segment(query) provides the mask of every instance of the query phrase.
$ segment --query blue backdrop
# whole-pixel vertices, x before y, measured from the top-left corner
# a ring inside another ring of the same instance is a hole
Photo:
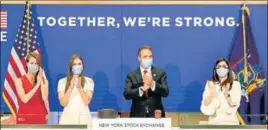
[[[34,5],[34,14],[39,17],[61,17],[79,16],[114,17],[121,24],[121,28],[105,27],[79,27],[81,26],[70,27],[50,26],[44,25],[39,28],[40,40],[43,47],[42,49],[46,66],[46,73],[49,79],[49,96],[50,106],[52,111],[63,111],[57,98],[57,83],[59,79],[66,76],[68,63],[72,54],[77,53],[81,55],[84,59],[85,65],[85,75],[91,77],[95,82],[95,89],[93,99],[90,105],[91,111],[96,111],[101,108],[114,108],[120,111],[129,111],[131,101],[126,101],[123,97],[124,82],[126,74],[138,67],[137,54],[138,47],[145,44],[153,46],[154,51],[154,64],[159,67],[163,68],[168,74],[168,82],[170,90],[170,96],[164,99],[165,109],[170,112],[199,112],[201,96],[206,80],[211,79],[212,73],[212,68],[215,62],[219,57],[228,55],[235,34],[236,26],[232,27],[227,26],[221,27],[196,27],[192,26],[174,27],[174,21],[171,21],[171,27],[124,27],[122,17],[169,17],[173,19],[176,17],[234,17],[238,23],[241,5],[202,5],[198,6],[194,5],[119,5]],[[8,27],[5,31],[8,33],[7,42],[1,42],[1,86],[3,86],[6,71],[11,49],[15,39],[17,31],[23,15],[24,5],[2,5],[1,10],[8,10]],[[257,47],[264,70],[267,78],[267,5],[249,5],[251,12],[251,21]],[[1,109],[8,112],[8,108],[4,103],[1,97]]]

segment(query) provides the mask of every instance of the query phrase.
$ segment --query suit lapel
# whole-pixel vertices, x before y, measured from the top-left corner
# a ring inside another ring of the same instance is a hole
[[[151,69],[153,80],[156,81],[156,70],[152,65]]]
[[[136,71],[136,75],[135,76],[139,84],[140,82],[142,85],[143,81],[142,80],[142,76],[139,66]]]

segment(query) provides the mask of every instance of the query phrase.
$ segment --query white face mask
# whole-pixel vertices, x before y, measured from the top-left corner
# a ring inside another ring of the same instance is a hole
[[[221,78],[226,76],[227,75],[229,70],[227,68],[219,67],[221,68],[217,68],[216,71],[217,75]]]
[[[35,74],[37,73],[39,69],[39,65],[35,64],[32,64],[28,63],[27,66],[28,72]]]

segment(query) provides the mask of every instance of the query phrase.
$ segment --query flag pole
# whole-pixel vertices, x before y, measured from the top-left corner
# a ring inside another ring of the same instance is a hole
[[[249,14],[249,10],[247,6],[246,5],[247,1],[246,0],[243,2],[242,13],[242,24],[243,28],[242,33],[243,31],[243,36],[244,52],[244,82],[248,83],[248,77],[247,62],[247,50],[246,41],[246,37],[245,22],[245,12],[246,12],[248,16]],[[243,119],[239,113],[238,111],[236,114],[240,123],[242,124],[240,125],[245,125],[245,123]]]
[[[247,6],[246,7],[246,2],[245,0],[242,8],[242,21],[243,31],[243,35],[244,51],[244,82],[248,83],[248,76],[247,61],[247,46],[246,42],[247,44],[246,37],[246,31],[245,27],[246,28],[245,26],[246,22],[245,17],[245,13],[248,13],[249,12]]]
[[[29,43],[30,37],[30,18],[31,20],[30,15],[30,0],[27,0],[27,4],[26,2],[27,6],[26,4],[27,8],[27,31],[26,36],[27,34],[27,41],[26,39],[27,45],[27,56],[29,54],[30,48],[30,41]]]

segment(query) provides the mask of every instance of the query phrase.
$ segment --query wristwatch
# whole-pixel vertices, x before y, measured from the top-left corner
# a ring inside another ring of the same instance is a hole
[[[230,94],[229,93],[224,95],[227,97],[230,98]]]

